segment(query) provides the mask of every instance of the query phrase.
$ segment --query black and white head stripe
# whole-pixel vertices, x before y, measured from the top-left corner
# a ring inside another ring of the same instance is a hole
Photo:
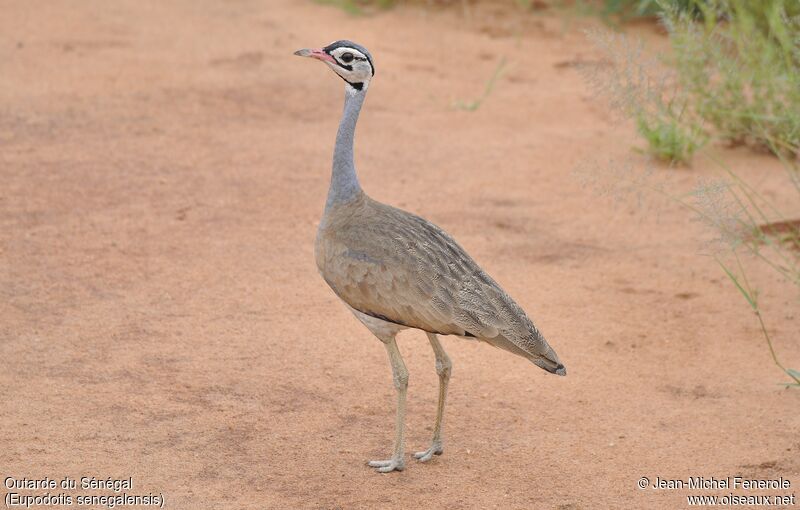
[[[375,72],[374,65],[371,55],[367,49],[360,45],[351,41],[345,40],[339,40],[323,48],[324,52],[332,56],[344,69],[352,70],[352,61],[368,61],[373,77]]]
[[[374,75],[375,71],[371,56],[368,50],[359,44],[346,40],[339,40],[321,49],[333,59],[333,62],[326,62],[334,71],[350,85],[358,90],[362,90],[369,81]]]

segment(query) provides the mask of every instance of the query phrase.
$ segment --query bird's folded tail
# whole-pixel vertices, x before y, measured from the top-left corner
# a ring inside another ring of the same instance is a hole
[[[526,350],[530,353],[529,359],[537,366],[551,373],[561,376],[566,376],[566,371],[565,367],[560,361],[558,356],[541,334],[533,327],[533,336]]]
[[[527,349],[522,349],[520,346],[501,335],[491,338],[477,338],[494,346],[523,357],[529,360],[537,366],[551,373],[562,376],[566,376],[566,370],[555,352],[540,335],[537,335],[536,347],[531,346]]]
[[[566,371],[565,366],[560,362],[552,349],[550,349],[550,353],[554,356],[550,357],[534,357],[530,359],[535,365],[551,373],[561,376],[566,376]]]

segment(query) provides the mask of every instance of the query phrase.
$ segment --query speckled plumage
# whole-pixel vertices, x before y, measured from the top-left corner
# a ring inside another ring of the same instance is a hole
[[[373,200],[362,192],[350,201],[328,208],[318,231],[316,243],[316,262],[322,276],[338,296],[352,308],[370,316],[403,326],[443,335],[455,335],[474,337],[528,359],[554,373],[560,364],[556,355],[520,307],[475,262],[446,232],[423,218]]]

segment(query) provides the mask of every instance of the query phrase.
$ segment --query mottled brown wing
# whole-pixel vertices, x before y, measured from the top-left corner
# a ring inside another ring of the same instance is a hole
[[[317,254],[322,275],[338,296],[353,308],[366,314],[392,322],[436,333],[474,336],[521,355],[539,355],[547,346],[523,311],[471,258],[449,235],[433,224],[419,217],[365,198],[363,202],[340,214],[323,227],[318,237]]]

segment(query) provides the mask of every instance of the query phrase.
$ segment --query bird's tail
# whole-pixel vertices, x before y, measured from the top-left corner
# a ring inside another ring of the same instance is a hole
[[[560,361],[558,356],[539,331],[530,322],[532,336],[529,338],[530,342],[527,349],[530,354],[529,359],[537,366],[551,373],[561,376],[566,376],[566,368]]]
[[[566,376],[566,370],[555,352],[538,332],[536,332],[536,339],[533,345],[528,344],[526,349],[524,349],[514,342],[501,335],[488,339],[478,338],[494,346],[523,357],[529,360],[537,366],[551,373],[562,376]]]
[[[566,376],[566,370],[564,365],[559,361],[558,357],[553,349],[547,346],[547,352],[543,355],[536,357],[532,357],[531,360],[535,365],[551,373],[561,376]]]

